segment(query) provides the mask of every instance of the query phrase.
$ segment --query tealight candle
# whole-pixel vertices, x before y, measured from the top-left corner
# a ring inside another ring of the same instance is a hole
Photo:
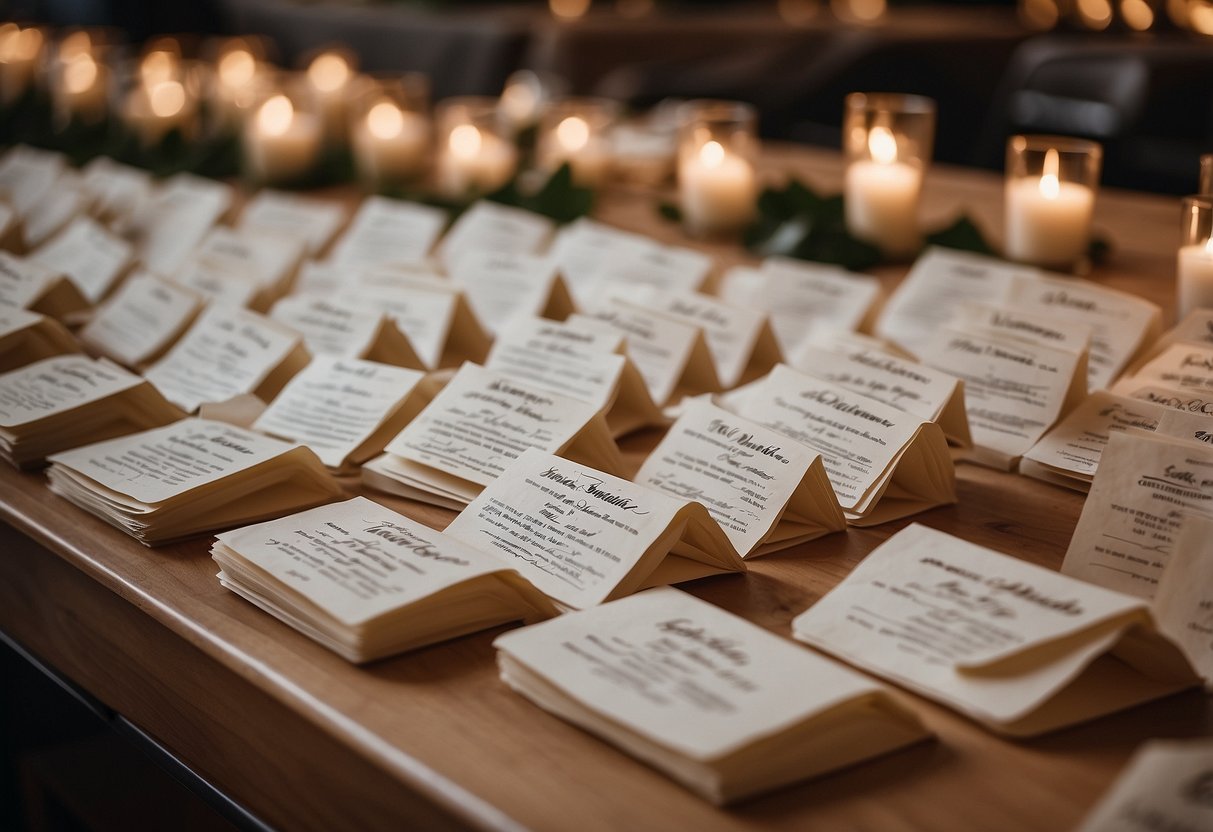
[[[245,46],[237,45],[223,52],[216,62],[212,90],[210,99],[219,121],[228,127],[241,126],[257,98],[262,76],[262,67],[257,57]]]
[[[514,174],[517,164],[517,151],[514,145],[500,136],[495,101],[471,97],[451,99],[441,103],[437,119],[440,129],[437,169],[437,185],[440,192],[449,198],[456,199],[492,192],[508,183]]]
[[[1183,200],[1183,245],[1178,249],[1177,266],[1177,297],[1178,315],[1181,320],[1194,309],[1213,308],[1213,197],[1204,195],[1188,197]]]
[[[414,176],[424,169],[429,142],[429,122],[424,116],[404,110],[391,100],[381,99],[371,105],[363,117],[354,124],[351,137],[355,161],[363,178],[372,185],[388,181],[402,181]]]
[[[54,95],[58,111],[66,121],[79,120],[86,122],[97,122],[105,116],[107,104],[107,72],[105,67],[97,62],[89,51],[75,52],[60,65],[58,80],[54,88]]]
[[[1064,138],[1014,136],[1008,143],[1008,177],[1006,191],[1006,254],[1011,259],[1053,269],[1069,270],[1085,257],[1089,241],[1101,151],[1099,145],[1092,142]]]
[[[611,161],[606,139],[618,109],[614,102],[597,99],[567,99],[551,108],[544,116],[538,151],[540,169],[550,174],[566,163],[570,166],[573,182],[582,187],[600,187],[608,175]]]
[[[322,140],[321,121],[312,113],[298,112],[291,100],[286,95],[278,94],[266,100],[246,126],[244,146],[246,163],[250,177],[263,184],[286,183],[300,179],[312,170],[318,157]]]
[[[0,105],[11,105],[21,98],[30,87],[44,43],[42,31],[34,27],[24,28],[12,23],[7,23],[0,26]]]
[[[847,229],[853,236],[878,246],[887,256],[909,257],[921,247],[918,211],[925,169],[929,162],[933,143],[935,106],[932,100],[918,96],[887,94],[856,93],[847,96],[843,130],[848,160],[844,189],[844,210]]]
[[[162,140],[173,129],[186,133],[190,132],[196,108],[195,103],[183,84],[175,80],[162,80],[149,85],[140,85],[130,91],[125,99],[122,114],[128,129],[135,134],[142,146],[148,147]]]
[[[313,57],[306,70],[306,79],[311,92],[315,108],[323,120],[326,136],[332,141],[341,139],[345,125],[347,92],[356,72],[351,57],[336,51],[325,51]]]
[[[688,231],[694,235],[708,236],[738,231],[752,220],[756,206],[757,178],[751,159],[756,144],[754,110],[747,105],[729,102],[697,102],[686,111],[685,119],[680,128],[678,178],[683,221]]]

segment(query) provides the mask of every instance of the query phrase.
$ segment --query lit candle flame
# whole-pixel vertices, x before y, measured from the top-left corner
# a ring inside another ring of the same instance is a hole
[[[351,75],[351,70],[348,63],[341,55],[330,52],[326,52],[319,55],[312,61],[307,70],[307,75],[312,84],[322,92],[331,93],[343,88]]]
[[[150,87],[155,84],[171,80],[175,72],[176,57],[166,50],[156,50],[146,54],[140,65],[140,74],[145,86]]]
[[[871,158],[879,164],[885,165],[894,163],[897,159],[898,153],[897,141],[893,133],[888,127],[877,125],[872,128],[868,135],[868,147]]]
[[[285,134],[289,128],[294,116],[294,109],[290,99],[283,95],[276,95],[269,99],[263,104],[258,112],[257,121],[259,129],[267,135],[276,136]]]
[[[1045,199],[1053,200],[1057,199],[1060,193],[1060,185],[1058,176],[1059,170],[1059,155],[1056,149],[1051,148],[1046,151],[1039,188],[1042,195]]]
[[[401,134],[404,124],[404,119],[400,108],[390,101],[382,101],[377,103],[368,111],[366,121],[368,130],[376,139],[391,139]]]
[[[718,142],[714,140],[705,143],[702,147],[699,154],[700,162],[706,167],[713,168],[717,168],[724,162],[725,156],[725,151],[723,146]]]
[[[501,106],[517,123],[533,118],[539,102],[537,93],[528,84],[515,82],[509,85],[502,93]]]
[[[471,124],[463,124],[455,127],[451,132],[449,138],[449,148],[452,155],[458,158],[466,160],[475,158],[480,152],[483,140],[480,130]]]
[[[69,61],[83,54],[91,53],[92,46],[90,34],[84,30],[78,30],[64,37],[59,45],[59,55],[62,61]]]
[[[92,88],[98,76],[98,68],[96,63],[87,52],[77,52],[69,61],[64,69],[63,80],[64,86],[69,93],[80,94]]]
[[[11,23],[11,28],[6,27],[0,33],[0,63],[28,61],[36,57],[42,45],[43,39],[41,31],[33,28],[22,29]]]
[[[556,128],[556,137],[561,146],[567,151],[574,152],[581,150],[588,144],[590,136],[589,124],[583,119],[577,116],[569,116],[561,121]]]
[[[256,61],[252,54],[243,49],[236,49],[228,52],[221,57],[218,64],[218,72],[220,80],[225,86],[234,87],[244,86],[252,81],[256,73]]]
[[[184,87],[176,81],[164,81],[151,86],[148,93],[148,103],[153,114],[163,119],[177,114],[183,109],[186,99]]]

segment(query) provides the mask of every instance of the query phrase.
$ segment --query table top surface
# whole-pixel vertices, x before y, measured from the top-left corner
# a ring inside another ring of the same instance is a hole
[[[477,827],[555,829],[685,828],[701,830],[767,828],[802,829],[1061,830],[1073,827],[1113,780],[1137,745],[1150,738],[1213,734],[1213,710],[1203,693],[1189,692],[1031,741],[1009,742],[918,696],[898,692],[937,736],[937,740],[720,811],[631,757],[533,706],[498,680],[491,643],[499,628],[361,667],[353,666],[219,586],[209,554],[210,537],[150,550],[49,493],[40,474],[20,474],[6,468],[0,472],[0,516],[275,699],[389,773]],[[959,502],[910,519],[1053,569],[1059,566],[1082,507],[1083,495],[1018,476],[960,463],[957,468]],[[910,520],[838,534],[751,562],[749,573],[702,579],[682,588],[788,637],[792,618],[833,587],[873,548]],[[1115,244],[1111,258],[1090,276],[1099,283],[1145,296],[1162,305],[1166,324],[1172,322],[1178,203],[1172,198],[1104,192],[1096,209],[1096,228]],[[963,209],[990,232],[1001,228],[1002,178],[986,172],[937,169],[929,175],[923,200],[926,226],[942,225]],[[687,243],[676,227],[658,218],[653,194],[621,191],[603,198],[599,218],[673,242]],[[817,188],[837,190],[843,173],[836,153],[773,147],[765,160],[772,178],[791,173]],[[368,496],[440,529],[453,513],[378,494]],[[659,436],[652,432],[624,439],[625,458],[636,467]],[[748,259],[735,245],[703,245],[727,266]],[[892,266],[876,272],[892,287],[906,269]]]

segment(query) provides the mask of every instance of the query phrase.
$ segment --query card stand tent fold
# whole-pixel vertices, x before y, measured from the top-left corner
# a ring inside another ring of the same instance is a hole
[[[0,373],[10,371],[42,359],[81,351],[79,345],[66,328],[57,321],[42,315],[14,308],[0,308]]]
[[[0,301],[68,323],[78,320],[90,309],[91,305],[74,283],[63,273],[34,261],[0,250]]]
[[[346,358],[355,358],[412,369],[427,369],[412,344],[393,319],[372,304],[321,296],[290,296],[281,299],[273,307],[269,317],[301,333],[309,350],[315,355],[329,355]]]

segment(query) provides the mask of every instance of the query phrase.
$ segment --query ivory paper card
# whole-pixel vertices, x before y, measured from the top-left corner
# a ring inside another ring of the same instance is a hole
[[[491,345],[491,338],[478,321],[462,291],[448,281],[399,278],[395,287],[374,286],[359,290],[360,300],[383,310],[407,337],[426,368],[431,370],[459,366],[466,361],[483,361]]]
[[[476,317],[490,333],[497,333],[513,319],[520,316],[532,316],[563,320],[574,311],[573,300],[550,258],[523,254],[503,254],[496,251],[469,251],[454,258],[449,268],[451,279],[462,288]]]
[[[1115,590],[1148,599],[1154,596],[1160,577],[1170,557],[1184,510],[1208,510],[1213,504],[1213,446],[1152,434],[1125,432],[1110,437],[1061,568],[1065,574]]]
[[[792,622],[795,638],[952,708],[999,733],[1019,737],[1032,736],[1091,719],[1191,687],[1197,678],[1176,645],[1156,631],[1148,608],[1140,599],[1094,586],[914,523],[871,552],[843,581]]]
[[[1135,754],[1109,791],[1090,812],[1076,832],[1196,832],[1213,828],[1213,798],[1210,794],[1210,785],[1213,780],[1213,743],[1206,739],[1187,742],[1152,740],[1143,745]]]
[[[211,262],[191,257],[171,275],[172,281],[180,287],[203,297],[209,306],[224,306],[239,309],[261,306],[257,311],[264,312],[264,305],[268,300],[256,282],[239,272],[232,272]]]
[[[813,348],[838,353],[844,353],[854,349],[864,349],[887,354],[912,361],[916,361],[913,355],[889,341],[860,333],[840,330],[830,331],[820,330],[809,335],[802,343],[802,348]]]
[[[719,293],[725,302],[761,310],[767,313],[784,355],[793,355],[804,340],[818,333],[855,330],[861,327],[869,317],[881,294],[880,282],[873,277],[851,273],[835,267],[807,263],[802,266],[757,270],[737,268],[726,274]]]
[[[449,274],[456,262],[470,252],[489,253],[500,256],[523,255],[537,255],[546,248],[554,232],[555,223],[547,217],[522,209],[481,200],[474,204],[460,215],[438,245],[438,256]]]
[[[311,354],[363,359],[415,369],[424,369],[425,365],[395,321],[372,303],[348,301],[334,297],[298,295],[281,299],[275,304],[270,317],[302,334]]]
[[[972,446],[972,439],[965,407],[965,384],[955,376],[915,361],[898,357],[882,350],[859,343],[849,347],[837,343],[832,350],[818,348],[806,343],[789,363],[794,369],[831,382],[930,421],[938,423],[949,441],[962,447]]]
[[[1116,386],[1116,391],[1133,399],[1162,405],[1167,408],[1194,414],[1213,415],[1213,396],[1194,394],[1168,388],[1149,385],[1140,386],[1129,379],[1120,381]]]
[[[1185,412],[1179,410],[1163,408],[1159,416],[1156,427],[1156,432],[1161,435],[1174,437],[1207,444],[1213,444],[1213,421],[1208,414]]]
[[[38,201],[50,191],[67,168],[67,160],[64,155],[23,145],[16,145],[8,150],[0,159],[0,196],[12,205],[20,216],[24,217]]]
[[[343,492],[311,450],[221,422],[193,418],[145,432],[80,447],[51,456],[48,477],[50,490],[149,546],[215,530],[276,517],[340,498]]]
[[[1213,689],[1213,516],[1193,511],[1184,513],[1171,558],[1161,576],[1153,602],[1153,607],[1160,629],[1179,644],[1205,682],[1206,688]]]
[[[967,302],[1003,303],[1016,279],[1033,280],[1040,275],[1034,268],[1012,264],[995,258],[948,249],[933,247],[920,256],[904,279],[890,297],[875,326],[875,335],[888,339],[915,354],[931,339],[938,328],[950,322],[957,309]]]
[[[333,263],[345,266],[366,266],[419,263],[425,260],[446,223],[446,213],[437,208],[375,196],[365,199],[344,234],[335,245],[330,259]]]
[[[842,387],[779,365],[742,400],[738,414],[800,442],[820,454],[839,502],[850,524],[874,525],[956,501],[955,473],[942,430],[934,423]]]
[[[1125,379],[1131,378],[1146,364],[1174,345],[1181,343],[1198,345],[1208,348],[1213,348],[1213,309],[1197,308],[1188,313],[1182,320],[1139,353],[1124,374]]]
[[[79,335],[81,341],[92,351],[132,368],[146,366],[161,357],[191,325],[204,305],[200,296],[169,281],[162,280],[145,270],[132,274],[98,310]]]
[[[1213,393],[1213,347],[1187,342],[1177,342],[1168,347],[1141,367],[1133,377],[1121,380],[1114,388],[1117,392],[1127,392],[1146,386],[1160,387],[1184,393]]]
[[[533,447],[560,454],[612,472],[621,470],[622,458],[596,405],[563,396],[471,364],[465,364],[435,398],[386,448],[387,453],[364,467],[364,480],[372,486],[446,506],[460,506],[469,502],[487,485],[496,480],[525,449]]]
[[[257,288],[249,305],[260,311],[267,310],[274,300],[288,292],[304,255],[304,245],[299,239],[255,232],[242,232],[223,227],[217,227],[211,231],[190,256],[190,261],[204,264],[215,272],[253,284]]]
[[[1167,412],[1163,406],[1113,394],[1106,391],[1096,391],[1046,434],[1024,456],[1018,469],[1021,474],[1080,491],[1088,491],[1111,435],[1134,428],[1153,432]]]
[[[222,585],[352,662],[366,662],[520,619],[537,620],[558,613],[545,597],[494,558],[360,496],[347,501],[313,509],[284,518],[220,534],[211,550]]]
[[[599,308],[590,316],[578,314],[570,317],[569,321],[579,326],[595,326],[619,333],[625,337],[626,351],[643,377],[654,402],[661,406],[674,403],[683,396],[723,390],[701,328],[674,320],[628,303],[613,301]]]
[[[152,198],[142,203],[133,218],[132,225],[137,241],[139,257],[147,268],[158,274],[167,276],[175,273],[212,228],[229,213],[235,195],[229,185],[210,179],[182,173],[170,177],[157,187]]]
[[[486,362],[486,368],[564,395],[590,402],[603,410],[612,435],[618,437],[643,427],[665,425],[666,420],[652,399],[641,375],[629,359],[619,353],[623,348],[623,337],[616,332],[535,318],[518,318],[497,338]]]
[[[698,292],[705,284],[714,264],[710,256],[698,250],[661,245],[654,242],[648,247],[636,247],[626,246],[616,255],[600,261],[594,281],[595,286],[630,287],[646,287],[660,291],[684,294]]]
[[[1069,321],[1090,326],[1092,330],[1088,382],[1089,390],[1109,387],[1141,349],[1159,335],[1161,315],[1159,307],[1137,296],[1107,288],[1091,282],[1072,278],[1043,276],[1034,278],[1018,278],[1013,281],[1006,297],[1008,304],[1019,308],[1063,317]]]
[[[957,308],[950,325],[963,329],[974,329],[1005,337],[1021,340],[1076,352],[1089,351],[1093,328],[1060,315],[1010,307],[1004,304],[971,302],[962,304]]]
[[[55,320],[30,311],[0,305],[0,372],[6,372],[44,358],[62,354],[79,352],[79,346],[68,330]]]
[[[206,310],[170,351],[144,374],[169,400],[188,412],[193,412],[203,404],[220,403],[245,394],[253,394],[265,402],[272,400],[292,376],[306,365],[310,357],[299,334],[267,318],[244,310],[216,307]]]
[[[747,568],[722,532],[701,504],[678,499],[570,460],[531,448],[523,452],[500,477],[491,482],[448,526],[445,533],[495,555],[565,609],[584,609],[653,586]]]
[[[29,259],[0,250],[0,305],[23,308],[61,320],[74,318],[87,309],[90,305],[73,282],[61,272]]]
[[[12,205],[0,199],[0,250],[11,252],[15,254],[23,254],[27,247],[25,242],[21,219]]]
[[[98,156],[84,166],[81,172],[81,186],[88,193],[92,203],[92,211],[98,218],[114,227],[121,228],[139,210],[140,206],[152,199],[153,181],[150,172],[117,162],[105,156]]]
[[[87,195],[80,188],[78,176],[73,173],[61,176],[54,187],[49,190],[38,202],[34,204],[23,219],[24,238],[27,245],[32,248],[38,247],[51,237],[63,230],[73,219],[85,213],[88,207]]]
[[[693,400],[642,465],[634,479],[637,483],[704,505],[743,558],[781,550],[846,528],[846,522],[819,454],[794,440],[701,400]]]
[[[713,803],[725,803],[850,765],[927,737],[916,718],[870,680],[725,611],[673,588],[660,588],[499,636],[495,642],[502,681],[541,707],[611,743],[664,773]]]
[[[1019,459],[1063,416],[1079,404],[1086,395],[1085,354],[987,333],[973,328],[960,329],[948,326],[942,328],[919,349],[924,364],[959,378],[964,384],[964,397],[973,446],[965,455],[974,462],[1005,470],[1013,470]]]
[[[627,259],[642,255],[657,244],[642,235],[625,231],[582,217],[558,231],[549,254],[558,265],[561,274],[578,306],[584,306],[598,285],[603,262],[617,258]]]
[[[418,388],[426,375],[422,372],[356,359],[318,356],[289,382],[252,426],[255,430],[301,443],[311,448],[329,469],[347,469],[380,453],[389,440],[400,432],[428,401]]]
[[[0,454],[16,467],[25,467],[42,462],[48,454],[82,444],[159,426],[183,418],[184,414],[170,405],[143,379],[112,364],[78,355],[63,355],[48,358],[0,375]]]
[[[261,235],[265,234],[296,239],[302,244],[308,256],[317,256],[326,249],[347,219],[347,211],[343,205],[331,200],[310,198],[287,192],[261,189],[246,205],[241,216],[239,228],[243,233]]]
[[[112,234],[95,221],[87,217],[79,217],[58,235],[30,253],[30,259],[67,276],[89,302],[95,304],[108,294],[132,265],[134,256],[132,246],[126,241]]]

